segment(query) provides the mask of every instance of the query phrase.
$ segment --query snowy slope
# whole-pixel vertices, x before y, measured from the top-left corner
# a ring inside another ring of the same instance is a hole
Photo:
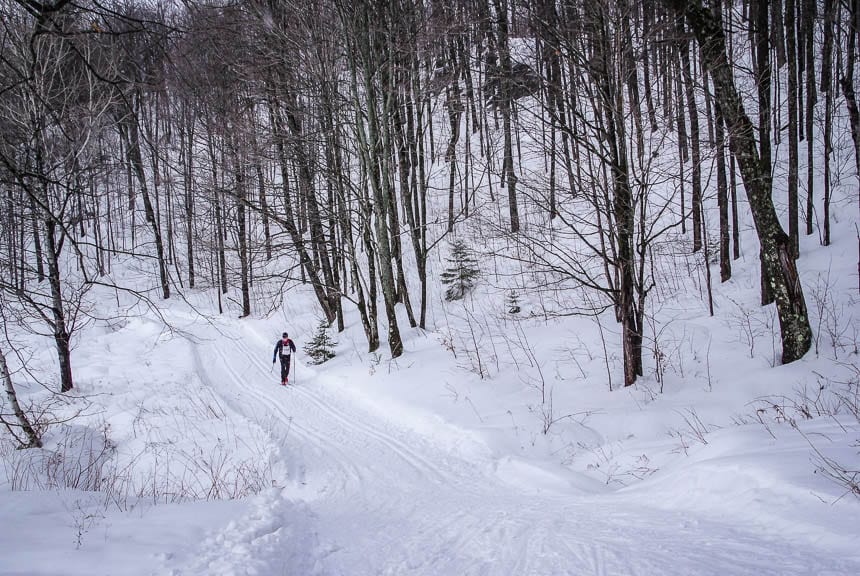
[[[80,407],[88,407],[74,422],[95,429],[107,423],[118,462],[137,462],[130,488],[97,492],[72,489],[0,492],[0,538],[4,551],[0,574],[339,574],[854,574],[860,570],[858,502],[813,472],[809,444],[789,426],[773,425],[774,437],[759,423],[707,428],[701,442],[668,434],[683,425],[686,405],[708,423],[744,395],[685,389],[648,399],[645,391],[613,392],[576,385],[576,411],[593,411],[590,416],[557,421],[545,436],[534,410],[534,393],[512,379],[481,380],[457,364],[436,333],[409,332],[406,355],[395,363],[363,355],[355,324],[341,338],[338,357],[320,368],[298,362],[291,387],[278,387],[270,362],[271,348],[284,323],[282,318],[202,321],[188,306],[177,302],[162,312],[172,331],[146,315],[109,328],[93,327],[77,347]],[[841,458],[857,458],[837,420],[822,418],[799,424],[809,436],[832,438]],[[761,368],[753,377],[796,378],[822,367],[812,359],[806,367]],[[186,502],[168,492],[180,479],[188,494],[200,499],[213,490],[239,499]],[[727,375],[742,378],[714,357],[711,368],[722,387],[731,387]],[[313,315],[296,307],[288,326],[313,325]],[[554,333],[535,330],[536,348],[551,350]],[[26,455],[6,453],[7,477]],[[572,409],[560,386],[555,409]],[[103,475],[126,477],[122,465]],[[858,424],[847,419],[842,424],[855,433]]]
[[[392,362],[384,349],[368,355],[355,310],[347,310],[347,330],[338,336],[337,357],[323,366],[310,366],[300,351],[290,387],[282,388],[270,360],[275,339],[286,328],[301,348],[317,324],[312,295],[299,286],[274,299],[272,286],[256,285],[255,315],[276,306],[268,316],[236,320],[235,293],[226,298],[227,313],[219,317],[212,292],[190,291],[153,312],[124,295],[97,290],[92,295],[94,320],[77,335],[73,360],[77,387],[69,399],[51,395],[54,357],[49,342],[23,332],[13,334],[38,374],[15,372],[19,396],[49,411],[45,451],[15,451],[8,442],[0,443],[0,575],[408,575],[793,574],[852,575],[860,573],[860,500],[828,477],[828,462],[860,471],[860,377],[856,261],[856,193],[853,176],[837,190],[833,246],[822,248],[815,237],[804,237],[800,266],[816,339],[815,349],[793,365],[778,366],[778,329],[772,307],[759,308],[757,250],[748,219],[744,223],[743,254],[729,283],[715,287],[715,317],[707,316],[700,264],[685,259],[673,286],[659,286],[649,302],[649,353],[661,353],[662,369],[647,357],[646,375],[632,388],[619,389],[618,328],[609,313],[597,318],[548,316],[543,296],[524,292],[520,316],[507,315],[503,300],[508,288],[488,281],[463,303],[444,304],[434,280],[427,331],[409,329],[401,317],[406,354]],[[459,233],[479,246],[493,241],[470,220]],[[431,255],[434,275],[444,266],[442,245]],[[117,263],[115,273],[133,275],[133,265]],[[143,286],[150,280],[125,277],[122,285]]]

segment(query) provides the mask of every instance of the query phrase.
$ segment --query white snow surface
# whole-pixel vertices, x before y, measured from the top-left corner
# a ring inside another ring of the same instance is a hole
[[[160,316],[141,310],[124,319],[94,322],[84,330],[75,350],[77,387],[71,401],[55,411],[78,414],[65,428],[49,430],[44,451],[5,451],[0,504],[0,575],[232,575],[755,574],[860,574],[860,503],[817,472],[808,438],[822,451],[856,469],[858,422],[838,415],[762,426],[748,402],[767,394],[789,394],[798,385],[833,378],[857,361],[851,352],[840,363],[821,354],[781,368],[745,355],[734,329],[717,319],[693,319],[680,346],[703,355],[700,332],[712,341],[707,377],[700,371],[668,379],[661,395],[649,379],[630,389],[609,391],[595,341],[586,344],[596,357],[577,368],[559,352],[577,336],[582,343],[594,325],[524,319],[519,323],[553,392],[553,421],[543,434],[546,408],[524,358],[519,369],[507,358],[493,377],[481,379],[464,365],[465,350],[453,356],[442,331],[404,330],[406,353],[396,361],[365,353],[356,318],[339,338],[338,357],[321,366],[310,366],[300,352],[290,386],[282,387],[270,361],[275,340],[286,325],[301,346],[316,321],[309,298],[295,290],[281,311],[261,319],[204,318],[198,312],[213,305],[204,292],[164,305]],[[92,448],[109,439],[110,454],[101,465],[99,490],[66,480],[65,486],[49,486],[26,474],[37,453],[75,455],[69,436]],[[23,382],[21,395],[46,393]],[[49,362],[50,348],[33,353]]]
[[[744,258],[735,262],[732,281],[715,287],[715,317],[707,316],[700,267],[677,272],[650,297],[646,373],[632,388],[621,387],[620,344],[611,309],[599,321],[584,316],[547,317],[541,297],[523,289],[520,315],[509,315],[503,300],[509,288],[486,282],[463,303],[444,303],[434,276],[426,331],[409,328],[402,305],[398,311],[406,353],[391,361],[381,313],[382,347],[369,355],[357,313],[349,306],[334,360],[312,367],[302,350],[319,321],[311,292],[291,285],[273,301],[271,286],[256,285],[253,316],[239,320],[234,289],[219,316],[214,290],[187,290],[153,310],[121,292],[95,289],[90,296],[90,321],[75,334],[73,360],[76,388],[68,397],[57,397],[55,353],[49,340],[9,326],[29,373],[11,356],[19,398],[45,413],[44,449],[18,450],[5,438],[0,446],[0,576],[111,576],[618,575],[860,575],[860,500],[826,475],[826,461],[860,472],[860,422],[843,401],[860,406],[856,257],[856,189],[852,175],[834,200],[834,245],[821,248],[816,237],[804,237],[799,265],[817,344],[801,361],[779,367],[779,330],[773,307],[759,307],[757,247],[748,221],[743,234]],[[282,387],[270,357],[281,331],[288,330],[298,345],[290,386]],[[117,283],[145,289],[154,278],[117,261]],[[441,245],[433,254],[435,270],[444,258]]]

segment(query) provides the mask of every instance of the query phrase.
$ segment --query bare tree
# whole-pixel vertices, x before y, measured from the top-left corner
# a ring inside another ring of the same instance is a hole
[[[810,349],[812,337],[804,298],[788,235],[783,230],[778,220],[771,196],[770,153],[760,154],[754,136],[754,128],[746,113],[734,83],[734,74],[726,55],[725,35],[719,19],[713,12],[703,7],[700,1],[682,2],[675,0],[664,0],[664,4],[686,17],[695,34],[714,83],[715,99],[722,110],[727,124],[731,149],[738,162],[761,246],[762,264],[766,279],[775,299],[780,322],[783,347],[782,357],[783,363],[789,363],[802,357]]]
[[[113,97],[99,77],[94,65],[104,56],[103,49],[84,34],[81,16],[67,1],[20,3],[27,11],[17,11],[9,3],[2,6],[5,37],[4,56],[0,61],[0,103],[5,121],[0,139],[0,182],[18,192],[22,216],[29,210],[33,234],[41,237],[35,242],[37,263],[30,260],[16,281],[0,280],[0,288],[15,298],[20,306],[49,328],[57,350],[61,388],[64,393],[73,388],[70,341],[83,298],[89,287],[89,273],[82,246],[76,237],[75,226],[83,230],[86,185],[101,162],[92,143],[105,125]],[[47,266],[48,289],[41,285],[43,257]],[[67,258],[63,249],[68,247],[74,255]],[[31,275],[27,270],[31,264],[35,273]]]
[[[14,423],[7,420],[7,415],[0,413],[0,420],[11,434],[14,438],[18,439],[20,446],[24,448],[42,448],[42,443],[41,439],[18,401],[17,396],[5,356],[2,349],[0,349],[0,379],[2,379],[5,390],[6,398],[10,405],[15,422]],[[16,433],[16,429],[19,429],[23,435],[23,439]]]

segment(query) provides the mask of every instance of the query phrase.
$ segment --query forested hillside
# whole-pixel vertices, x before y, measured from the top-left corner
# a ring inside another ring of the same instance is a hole
[[[643,373],[643,337],[654,288],[664,280],[653,271],[661,246],[703,255],[726,282],[740,253],[739,222],[752,215],[760,247],[763,304],[776,302],[785,363],[805,355],[812,339],[804,293],[795,265],[802,235],[817,234],[824,245],[831,243],[832,201],[839,187],[852,187],[856,155],[845,135],[860,139],[854,90],[858,9],[853,2],[608,2],[306,2],[189,2],[179,6],[58,2],[8,2],[3,4],[2,145],[4,308],[54,337],[63,391],[74,387],[69,341],[90,286],[113,283],[115,260],[133,258],[152,278],[141,298],[167,299],[186,288],[212,287],[241,300],[242,316],[261,312],[254,284],[308,282],[326,319],[343,330],[343,306],[358,308],[370,352],[378,349],[382,323],[392,358],[402,354],[401,330],[427,326],[428,260],[441,241],[476,222],[501,243],[487,245],[522,264],[540,288],[584,290],[595,307],[611,306],[622,328],[624,383],[630,385]],[[394,309],[402,304],[410,327],[400,326]]]
[[[6,435],[0,445],[10,490],[64,486],[50,475],[52,457],[22,466],[13,446],[122,464],[108,475],[128,482],[71,487],[159,502],[244,498],[289,480],[340,496],[346,510],[364,490],[385,496],[397,487],[366,479],[359,470],[378,465],[459,486],[481,503],[474,514],[503,514],[451,454],[518,487],[594,489],[590,481],[614,488],[645,482],[664,501],[684,506],[699,482],[722,489],[739,481],[679,466],[677,458],[701,450],[747,457],[744,447],[780,446],[787,460],[764,458],[794,490],[816,473],[842,495],[859,496],[860,341],[860,113],[856,99],[860,0],[226,0],[222,1],[0,0],[0,365],[4,391],[0,414]],[[268,378],[270,342],[288,328],[300,347],[297,361],[314,392],[296,392],[297,406],[323,421],[342,445],[303,421],[267,391],[238,398]],[[145,402],[172,398],[182,382],[208,399],[186,401],[183,417]],[[507,460],[518,454],[559,465],[564,482]],[[165,446],[182,446],[185,471],[132,481],[177,459]],[[775,574],[813,569],[799,557],[769,564]],[[412,506],[404,497],[390,510],[360,509],[349,520],[361,521]],[[832,515],[819,519],[800,488],[803,518],[837,530]],[[363,427],[351,400],[386,423]],[[139,407],[109,405],[128,389]],[[415,525],[410,515],[402,530],[435,530],[442,524]],[[542,499],[539,525],[559,507]],[[334,533],[346,528],[323,509],[323,520]],[[451,564],[450,573],[483,573],[476,566]],[[87,447],[76,446],[77,425],[89,429]],[[466,499],[442,503],[439,510],[468,509]],[[193,449],[184,445],[186,424],[198,432]],[[786,441],[773,427],[788,426],[794,440]],[[114,457],[125,442],[140,452]],[[356,455],[368,437],[368,461]],[[499,489],[505,503],[525,502]],[[734,424],[739,436],[717,432]]]

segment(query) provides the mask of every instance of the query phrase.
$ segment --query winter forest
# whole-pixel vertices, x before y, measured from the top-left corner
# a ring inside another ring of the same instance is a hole
[[[268,0],[180,1],[0,0],[0,439],[0,574],[349,574],[856,574],[860,569],[856,516],[860,509],[860,111],[855,93],[860,36],[860,0]],[[286,330],[298,345],[289,388],[281,389],[267,355]],[[40,551],[45,537],[62,542],[52,554]]]

